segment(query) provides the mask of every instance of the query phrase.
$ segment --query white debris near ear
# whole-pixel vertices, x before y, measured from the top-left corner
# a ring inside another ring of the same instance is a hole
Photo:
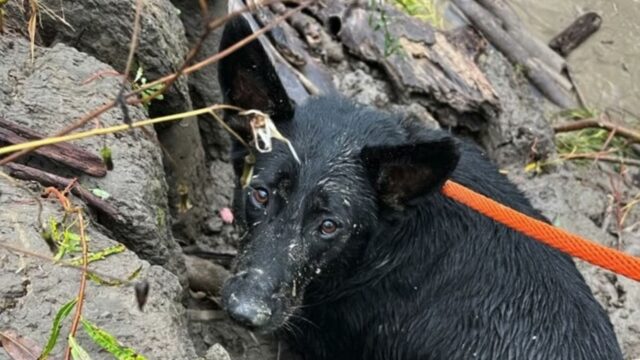
[[[242,116],[251,116],[250,123],[254,140],[254,145],[257,151],[261,153],[267,153],[272,151],[272,137],[283,142],[287,145],[295,160],[300,164],[301,162],[291,142],[287,139],[279,132],[269,115],[257,110],[247,110],[238,114]]]

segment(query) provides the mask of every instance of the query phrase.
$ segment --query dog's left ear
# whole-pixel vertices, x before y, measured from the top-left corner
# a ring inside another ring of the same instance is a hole
[[[294,112],[294,107],[273,65],[272,60],[259,39],[250,42],[221,60],[218,65],[218,75],[220,87],[226,103],[246,109],[255,109],[268,114],[276,124],[291,120]],[[250,23],[251,14],[241,14],[226,23],[220,42],[220,52],[225,50],[253,33]],[[248,141],[252,136],[247,117],[237,119],[232,116],[227,116],[226,120],[231,128]]]
[[[370,179],[380,198],[387,205],[394,208],[401,208],[414,198],[424,195],[432,191],[440,189],[456,167],[459,159],[459,154],[456,140],[451,137],[445,137],[441,139],[421,143],[392,146],[381,146],[365,147],[362,151],[361,156],[369,175]]]

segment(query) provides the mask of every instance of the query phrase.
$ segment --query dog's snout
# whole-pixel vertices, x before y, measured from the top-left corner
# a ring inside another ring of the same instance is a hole
[[[267,304],[262,301],[254,299],[244,299],[240,298],[234,294],[231,294],[229,300],[228,298],[227,310],[229,314],[233,319],[246,326],[259,328],[267,324],[271,317],[271,311],[267,305]]]
[[[237,274],[230,279],[223,290],[223,301],[227,312],[234,320],[246,326],[251,327],[259,328],[268,324],[272,316],[272,310],[268,302],[271,298],[274,290],[272,285],[267,276],[259,269],[251,269]]]

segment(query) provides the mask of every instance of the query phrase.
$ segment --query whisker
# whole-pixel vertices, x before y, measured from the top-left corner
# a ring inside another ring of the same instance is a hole
[[[291,318],[297,319],[301,320],[314,327],[318,329],[320,329],[320,327],[312,321],[309,319],[301,315],[299,315],[295,313],[290,313],[287,315]]]

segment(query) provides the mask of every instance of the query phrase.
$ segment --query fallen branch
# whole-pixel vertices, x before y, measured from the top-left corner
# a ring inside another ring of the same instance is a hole
[[[559,54],[565,57],[569,55],[571,51],[578,47],[600,28],[603,19],[595,12],[590,12],[581,16],[559,34],[554,37],[549,43],[549,47],[554,50]]]
[[[71,184],[73,180],[55,175],[38,169],[15,163],[11,163],[6,165],[9,175],[22,180],[31,180],[36,181],[45,186],[52,186],[58,188],[65,188]],[[87,205],[105,215],[115,220],[119,219],[120,215],[118,211],[115,207],[99,198],[80,186],[74,186],[71,191],[75,195],[84,201]]]
[[[78,215],[79,232],[82,251],[82,265],[81,269],[82,273],[77,298],[76,311],[72,323],[69,336],[71,337],[75,337],[80,323],[85,297],[85,293],[87,280],[88,260],[88,246],[85,231],[85,226],[82,212],[82,208],[75,209]],[[71,359],[71,346],[67,345],[65,352],[65,360]]]
[[[44,255],[8,244],[8,240],[0,239],[0,248],[4,249],[7,251],[22,255],[43,260],[58,266],[83,272],[83,265],[75,265],[65,261],[58,261],[50,256]],[[87,270],[87,274],[116,283],[122,286],[134,286],[135,283],[127,279],[122,279],[108,274],[93,270]]]
[[[129,131],[134,128],[140,128],[146,126],[153,125],[165,122],[174,121],[189,117],[208,113],[213,115],[215,110],[229,109],[237,111],[245,111],[242,109],[228,105],[213,105],[213,106],[202,108],[196,110],[139,121],[128,124],[117,125],[105,128],[96,128],[91,130],[60,136],[54,136],[46,138],[8,146],[0,147],[0,155],[16,152],[19,153],[25,150],[29,150],[45,146],[97,136],[110,134],[118,132]],[[0,165],[4,165],[5,157],[0,163]]]
[[[65,165],[72,169],[77,170],[95,177],[104,177],[107,173],[107,169],[101,158],[78,147],[68,144],[58,144],[36,149],[35,153]],[[23,143],[29,140],[36,140],[44,138],[34,131],[30,129],[4,119],[0,118],[0,142],[15,144]]]
[[[543,42],[537,38],[523,31],[522,21],[505,0],[475,0],[496,17],[501,23],[503,28],[513,39],[530,53],[534,57],[538,59],[550,68],[554,72],[560,74],[566,66],[566,62],[563,57],[559,55]]]
[[[617,135],[624,137],[636,143],[640,143],[640,132],[618,125],[612,122],[595,118],[590,119],[586,119],[570,122],[559,124],[552,127],[556,133],[580,130],[587,128],[600,128],[615,131]]]
[[[640,166],[640,160],[636,159],[632,159],[607,155],[602,155],[590,153],[586,153],[582,154],[577,152],[576,154],[571,154],[563,155],[562,158],[566,160],[583,159],[590,159],[621,164],[625,165]]]

